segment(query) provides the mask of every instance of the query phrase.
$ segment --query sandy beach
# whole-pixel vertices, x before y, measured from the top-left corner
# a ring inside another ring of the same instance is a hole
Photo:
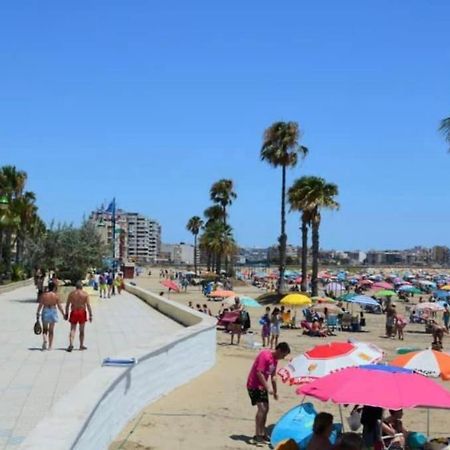
[[[188,449],[204,450],[219,449],[224,450],[253,448],[247,443],[254,433],[254,420],[255,408],[251,406],[246,389],[246,378],[251,365],[258,351],[245,346],[246,336],[242,337],[240,346],[230,344],[230,336],[221,331],[217,331],[217,363],[215,367],[192,382],[177,389],[146,408],[122,431],[115,442],[110,446],[110,450],[129,449],[183,450]],[[280,341],[287,341],[292,348],[291,358],[318,344],[335,340],[355,339],[376,344],[386,352],[385,362],[394,358],[396,348],[406,346],[426,349],[431,344],[431,336],[425,333],[423,324],[408,324],[405,330],[405,341],[384,338],[384,315],[365,314],[367,325],[362,333],[338,332],[336,337],[314,338],[302,335],[301,330],[282,330]],[[295,388],[284,384],[278,380],[279,401],[271,400],[268,424],[275,424],[282,414],[301,402],[301,398],[295,394]],[[199,287],[189,287],[187,293],[170,293],[170,300],[184,304],[192,301],[194,305],[207,303],[214,314],[220,307],[220,302],[207,302]],[[450,411],[433,410],[431,414],[431,437],[450,436]],[[425,432],[427,412],[423,409],[405,410],[404,423],[411,430]],[[151,276],[141,276],[135,279],[137,285],[155,292],[168,291],[159,284],[159,270],[154,269]],[[259,320],[263,312],[263,307],[249,309],[256,341],[261,342]],[[257,297],[265,292],[253,286],[243,286],[233,289],[237,294]],[[326,411],[334,414],[336,423],[340,421],[338,410],[334,405],[313,401],[317,411]],[[450,349],[450,340],[447,336],[444,340],[444,350]],[[404,304],[398,300],[397,308],[404,313]],[[437,381],[450,390],[450,382]],[[344,408],[344,417],[349,415]]]

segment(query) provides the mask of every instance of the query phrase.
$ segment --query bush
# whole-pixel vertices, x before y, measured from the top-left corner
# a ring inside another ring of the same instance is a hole
[[[17,264],[16,264],[12,266],[11,275],[11,281],[15,282],[17,281],[21,281],[26,279],[27,274],[25,270],[21,265]]]

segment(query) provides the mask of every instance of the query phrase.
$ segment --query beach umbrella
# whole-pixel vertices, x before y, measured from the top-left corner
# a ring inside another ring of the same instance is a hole
[[[328,283],[325,287],[325,290],[329,292],[332,292],[336,294],[340,294],[345,291],[345,287],[341,283],[335,282],[330,282],[332,283]]]
[[[374,283],[372,287],[375,289],[384,289],[391,290],[395,287],[390,283],[388,283],[384,281],[379,281],[375,283]]]
[[[400,292],[405,292],[417,294],[421,294],[422,292],[421,290],[414,286],[410,285],[403,285],[397,290]]]
[[[424,303],[418,303],[415,307],[416,310],[420,310],[439,311],[443,311],[444,309],[445,308],[438,303],[426,302],[422,302]]]
[[[358,342],[336,342],[316,346],[303,354],[296,357],[286,366],[279,370],[278,374],[285,383],[296,384],[308,383],[316,379],[327,375],[337,370],[345,368],[379,362],[383,357],[383,351],[376,346],[368,343]]]
[[[180,291],[180,289],[179,285],[172,280],[163,280],[161,283],[163,286],[171,290],[178,292]]]
[[[450,380],[450,354],[427,349],[420,351],[410,352],[403,355],[399,356],[389,363],[390,365],[407,368],[426,376],[433,377],[440,377],[444,380]]]
[[[284,305],[297,306],[306,306],[311,305],[312,301],[311,302],[311,298],[306,295],[302,294],[290,294],[288,295],[287,295],[282,299],[280,303]]]
[[[335,304],[323,303],[318,303],[313,306],[310,308],[314,311],[319,312],[324,312],[326,308],[329,314],[338,314],[342,313],[342,308],[340,308],[336,305]]]
[[[363,305],[379,306],[378,302],[372,298],[364,295],[356,295],[356,296],[348,298],[349,299],[343,300],[349,303],[353,303]]]
[[[338,300],[343,301],[349,301],[347,300],[353,298],[357,296],[357,294],[353,293],[348,293],[339,297]]]
[[[246,296],[239,296],[240,302],[243,306],[250,308],[256,307],[260,307],[261,305],[254,299],[250,297]],[[235,304],[235,298],[236,297],[233,296],[226,298],[223,303],[226,305],[230,306]]]
[[[233,297],[237,295],[235,293],[234,291],[226,290],[218,290],[211,292],[208,296],[208,297],[223,298],[227,298],[233,296]]]
[[[446,291],[450,291],[450,285],[446,284],[448,285],[441,286],[440,289],[441,290]]]
[[[373,285],[373,281],[372,281],[368,279],[364,279],[359,281],[359,284],[363,286],[369,286]]]
[[[374,295],[377,297],[388,297],[395,296],[396,294],[396,292],[392,290],[382,289],[384,290],[377,291]]]
[[[450,409],[450,392],[432,380],[421,375],[405,369],[388,366],[373,366],[369,368],[363,366],[346,368],[318,379],[297,389],[297,394],[310,396],[323,401],[330,401],[340,405],[345,404],[364,405],[397,410],[405,408],[413,408],[418,407]]]

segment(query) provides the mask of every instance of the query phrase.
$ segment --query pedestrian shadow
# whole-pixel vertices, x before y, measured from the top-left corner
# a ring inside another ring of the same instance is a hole
[[[251,441],[253,438],[253,436],[241,435],[232,435],[228,436],[234,441],[243,442],[249,445],[253,444],[252,443]]]
[[[33,303],[37,304],[38,302],[36,298],[32,298],[34,299],[13,299],[9,300],[12,302],[23,303]]]
[[[29,347],[28,350],[31,351],[42,351],[42,347]]]

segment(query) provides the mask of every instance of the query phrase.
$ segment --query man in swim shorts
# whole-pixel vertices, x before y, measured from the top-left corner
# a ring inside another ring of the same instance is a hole
[[[89,295],[83,290],[81,281],[76,282],[76,289],[70,293],[66,305],[65,319],[70,321],[71,326],[69,340],[69,345],[66,351],[71,352],[73,349],[73,343],[76,331],[77,325],[79,325],[80,350],[85,350],[88,348],[84,346],[84,334],[85,324],[88,319],[87,312],[89,313],[89,321],[92,322],[92,310],[89,301]],[[70,316],[69,313],[69,308],[70,310]]]
[[[54,336],[54,328],[57,321],[58,323],[58,318],[57,307],[64,317],[64,312],[61,306],[59,297],[55,292],[57,288],[56,284],[52,282],[49,282],[48,291],[40,295],[38,308],[37,311],[37,320],[41,315],[42,310],[42,314],[43,334],[42,332],[43,339],[42,350],[51,350]]]

